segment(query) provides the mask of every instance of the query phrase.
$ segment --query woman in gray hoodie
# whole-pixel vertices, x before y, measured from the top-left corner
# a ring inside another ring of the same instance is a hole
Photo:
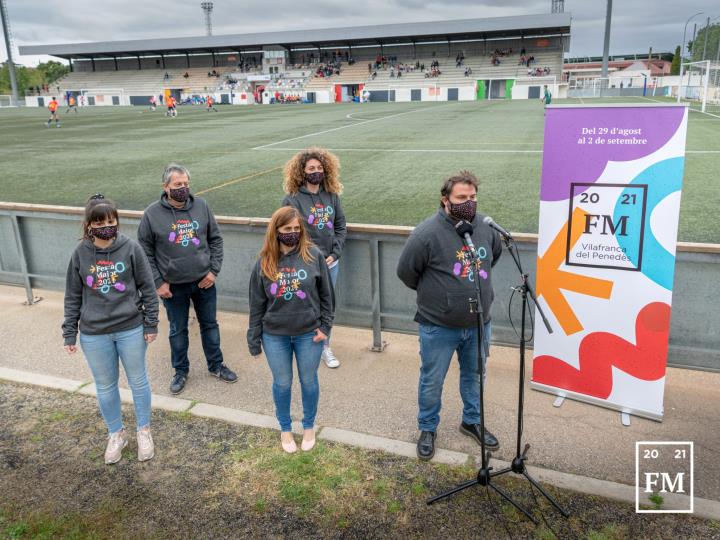
[[[281,428],[281,446],[287,453],[294,453],[297,449],[291,430],[290,406],[294,355],[301,385],[304,429],[302,449],[306,451],[312,449],[315,443],[314,425],[319,397],[318,369],[322,352],[322,344],[330,333],[333,317],[333,293],[328,268],[322,253],[312,243],[306,230],[302,225],[300,213],[292,207],[282,207],[274,213],[267,228],[264,245],[251,275],[249,290],[250,312],[247,340],[251,355],[258,357],[263,349],[273,377],[272,389],[277,418]]]
[[[118,232],[119,218],[115,204],[100,195],[93,195],[86,205],[83,226],[83,238],[73,253],[67,269],[64,308],[65,319],[62,326],[65,349],[70,355],[77,352],[77,335],[79,330],[80,344],[94,378],[100,410],[108,428],[109,436],[105,454],[105,464],[113,464],[119,461],[128,442],[123,426],[118,385],[119,373],[119,362],[122,362],[133,395],[136,417],[139,461],[146,461],[154,457],[154,446],[149,427],[151,412],[151,392],[147,376],[145,359],[146,347],[157,337],[158,315],[158,302],[151,270],[144,251],[137,243]]]
[[[343,188],[339,178],[340,166],[338,158],[330,152],[321,148],[312,147],[297,154],[287,162],[284,168],[284,190],[286,195],[282,202],[282,206],[292,206],[297,209],[302,217],[302,222],[315,245],[319,248],[328,267],[334,289],[339,272],[339,262],[346,239],[346,221],[340,198]],[[328,368],[336,368],[341,364],[330,347],[329,335],[323,346],[322,357]]]

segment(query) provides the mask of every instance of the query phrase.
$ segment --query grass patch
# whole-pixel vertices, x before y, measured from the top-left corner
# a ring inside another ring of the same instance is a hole
[[[664,498],[660,495],[656,493],[654,493],[647,498],[653,503],[654,507],[654,509],[661,509],[662,506],[664,502]]]
[[[397,491],[394,481],[388,478],[376,478],[375,473],[363,450],[319,441],[311,452],[300,452],[290,455],[283,452],[277,443],[277,432],[259,431],[247,441],[245,448],[237,448],[231,452],[230,467],[232,472],[225,488],[255,501],[254,508],[261,512],[269,505],[288,505],[301,515],[318,517],[327,522],[348,522],[353,514],[375,508],[381,508],[392,513],[401,511],[402,506],[395,497]]]
[[[627,538],[624,527],[616,524],[606,524],[600,531],[592,530],[586,536],[586,540],[621,540]]]
[[[545,486],[572,515],[566,520],[554,514],[549,505],[528,507],[539,520],[543,510],[549,522],[538,528],[493,493],[490,502],[479,485],[443,503],[427,506],[426,493],[439,493],[476,475],[475,468],[438,465],[383,453],[320,441],[313,451],[287,455],[280,449],[278,432],[194,417],[187,422],[176,415],[157,410],[154,433],[163,446],[151,463],[139,463],[130,455],[115,467],[104,466],[97,430],[74,429],[78,426],[99,422],[94,398],[0,382],[0,394],[9,407],[0,407],[0,425],[8,426],[10,440],[22,440],[8,467],[0,467],[0,486],[13,486],[0,494],[0,539],[58,538],[81,539],[104,538],[176,539],[181,538],[283,538],[294,537],[341,538],[448,538],[470,540],[481,538],[554,538],[551,526],[562,539],[625,540],[637,538],[715,538],[719,525],[686,515],[645,516],[636,514],[633,505]],[[528,489],[521,480],[505,477],[500,483],[510,496],[525,504]],[[43,438],[31,441],[27,428],[38,418],[45,419]],[[74,425],[65,420],[49,421],[56,411],[65,411],[70,419],[79,414]]]
[[[98,539],[106,536],[107,529],[103,530],[101,522],[95,520],[96,516],[87,516],[77,513],[63,514],[59,516],[54,516],[40,512],[26,512],[19,513],[3,510],[0,519],[0,538],[8,540],[23,540],[27,539],[40,540],[47,540],[60,538],[65,539]]]

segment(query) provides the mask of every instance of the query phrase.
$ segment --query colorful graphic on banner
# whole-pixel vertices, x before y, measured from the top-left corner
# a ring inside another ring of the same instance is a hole
[[[550,335],[541,324],[535,330],[532,387],[660,420],[663,414],[663,394],[667,358],[676,245],[687,126],[687,107],[672,105],[642,106],[551,106],[547,107],[542,171],[536,293],[555,331]]]

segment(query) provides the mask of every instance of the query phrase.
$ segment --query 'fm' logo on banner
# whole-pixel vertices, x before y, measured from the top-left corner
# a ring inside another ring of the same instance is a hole
[[[533,369],[533,387],[661,420],[668,344],[678,218],[684,158],[687,111],[685,106],[661,105],[656,107],[608,106],[555,106],[547,108],[541,191],[536,294],[548,313],[555,332],[549,335],[540,324],[536,329]]]

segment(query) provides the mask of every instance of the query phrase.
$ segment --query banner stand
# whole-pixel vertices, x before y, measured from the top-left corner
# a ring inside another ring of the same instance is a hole
[[[642,104],[552,105],[546,107],[540,200],[536,295],[554,330],[551,335],[542,325],[536,325],[531,389],[620,411],[625,426],[633,415],[662,422],[664,412],[663,401],[669,339],[676,248],[685,153],[688,110],[685,104]]]

